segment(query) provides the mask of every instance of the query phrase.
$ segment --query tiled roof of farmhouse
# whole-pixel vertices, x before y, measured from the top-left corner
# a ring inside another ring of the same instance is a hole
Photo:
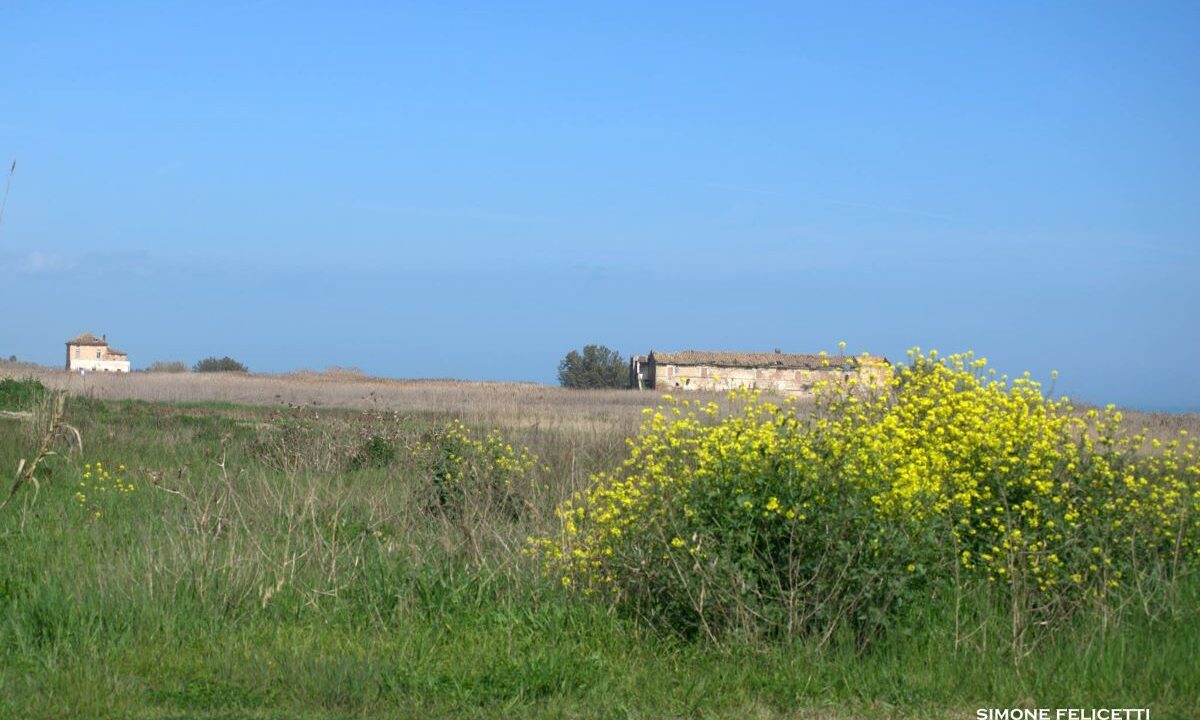
[[[887,363],[886,357],[878,356],[852,356],[763,352],[714,352],[689,350],[678,352],[663,352],[651,351],[656,364],[691,365],[703,365],[721,367],[765,368],[818,369],[825,367],[837,367],[850,363],[855,365],[864,360],[876,363]]]
[[[108,346],[107,340],[95,337],[91,332],[85,332],[75,338],[67,341],[66,345],[89,346]]]
[[[108,354],[116,356],[126,356],[129,354],[123,351],[110,347],[108,349]]]

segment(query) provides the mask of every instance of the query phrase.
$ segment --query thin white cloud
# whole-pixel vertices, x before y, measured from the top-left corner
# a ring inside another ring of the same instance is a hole
[[[146,276],[154,274],[156,265],[152,258],[143,253],[90,253],[82,255],[74,255],[36,250],[22,253],[0,253],[0,272],[11,274],[42,275],[69,273],[85,268],[91,275],[123,275]]]
[[[956,222],[961,222],[965,220],[959,217],[918,209],[859,202],[818,198],[804,198],[808,202],[899,214]],[[710,187],[738,192],[783,197],[796,198],[793,193],[774,189],[733,185],[722,183],[706,183]]]
[[[793,194],[783,191],[757,187],[752,187],[722,183],[705,183],[706,186],[718,189],[728,190],[737,192],[768,195],[779,196],[790,196]]]
[[[38,251],[33,251],[22,257],[18,257],[15,262],[7,263],[14,271],[29,274],[35,274],[65,272],[74,268],[77,264],[73,259],[63,255],[54,253],[45,253]]]
[[[934,219],[958,222],[963,218],[916,209],[888,206],[857,202],[834,200],[819,200],[826,204],[865,209],[884,212],[909,215]]]

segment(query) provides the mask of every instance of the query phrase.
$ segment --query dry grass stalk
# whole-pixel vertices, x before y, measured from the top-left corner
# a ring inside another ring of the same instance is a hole
[[[82,438],[78,430],[63,420],[66,396],[66,391],[57,391],[48,399],[43,407],[46,411],[43,415],[46,419],[39,435],[38,449],[31,462],[27,462],[25,458],[21,458],[18,465],[14,482],[7,497],[0,504],[0,510],[4,509],[23,485],[29,484],[34,487],[34,495],[31,501],[35,500],[40,490],[40,484],[35,473],[46,458],[58,454],[52,449],[56,439],[62,437],[67,440],[69,452],[72,439],[75,446],[82,454]]]

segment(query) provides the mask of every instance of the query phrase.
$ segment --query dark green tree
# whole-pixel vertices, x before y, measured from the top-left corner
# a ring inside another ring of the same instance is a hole
[[[194,365],[194,372],[248,372],[248,368],[239,362],[227,356],[222,358],[210,357],[201,360]]]
[[[620,353],[601,345],[586,345],[581,352],[573,350],[566,355],[559,364],[558,377],[561,387],[581,389],[598,388],[624,388],[628,386],[628,369]]]
[[[156,361],[147,368],[147,372],[166,373],[184,373],[188,371],[187,365],[181,361]]]

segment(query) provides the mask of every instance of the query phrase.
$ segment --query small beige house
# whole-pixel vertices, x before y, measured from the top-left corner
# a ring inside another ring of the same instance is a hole
[[[775,352],[709,352],[701,351],[661,352],[651,351],[647,356],[634,356],[630,363],[630,386],[637,389],[723,391],[741,388],[759,388],[797,397],[810,396],[816,383],[823,381],[848,381],[853,378],[863,383],[885,383],[891,376],[891,364],[885,357],[866,355],[854,356],[783,353],[777,349]]]
[[[86,332],[66,342],[67,353],[66,366],[67,371],[77,371],[130,372],[130,363],[127,353],[110,347],[105,336],[97,337],[90,332]]]

